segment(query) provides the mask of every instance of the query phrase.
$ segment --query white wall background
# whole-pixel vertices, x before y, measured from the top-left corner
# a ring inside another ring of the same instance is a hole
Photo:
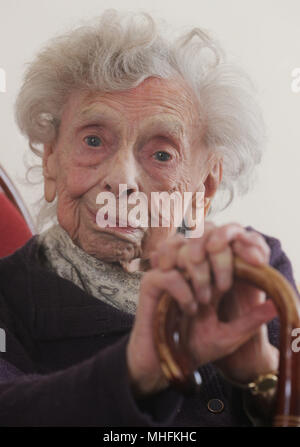
[[[242,199],[238,199],[215,219],[218,224],[233,221],[252,226],[258,230],[279,238],[294,267],[295,278],[300,282],[300,191],[300,95],[291,91],[291,71],[296,67],[300,67],[300,0],[186,0],[182,2],[173,0],[0,0],[0,66],[6,71],[6,93],[0,93],[0,161],[16,184],[31,212],[36,213],[32,203],[42,194],[42,187],[25,186],[24,181],[25,170],[23,156],[29,151],[26,140],[20,135],[13,116],[13,105],[20,85],[26,62],[30,61],[43,43],[55,34],[60,33],[80,21],[99,14],[106,8],[116,8],[147,11],[167,20],[177,27],[198,26],[212,30],[224,47],[249,73],[257,85],[268,131],[267,153],[259,170],[259,178],[252,191]]]

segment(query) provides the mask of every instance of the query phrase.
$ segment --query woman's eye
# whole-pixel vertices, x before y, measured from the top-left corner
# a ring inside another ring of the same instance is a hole
[[[91,135],[84,138],[84,141],[90,146],[94,147],[98,147],[102,145],[102,143],[101,139],[97,136],[95,136]]]
[[[154,157],[156,160],[164,162],[169,160],[171,159],[171,155],[168,153],[164,151],[159,151],[154,154]]]

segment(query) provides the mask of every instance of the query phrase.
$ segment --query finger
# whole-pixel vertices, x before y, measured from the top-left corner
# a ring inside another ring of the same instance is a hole
[[[260,265],[266,262],[266,256],[262,254],[261,250],[256,246],[245,245],[244,243],[239,240],[237,240],[232,243],[232,248],[235,254],[239,256],[245,261],[251,264],[259,266]]]
[[[188,277],[192,284],[195,295],[197,299],[200,303],[206,304],[209,302],[211,294],[210,289],[210,284],[211,280],[210,269],[209,263],[205,259],[203,256],[203,262],[200,264],[196,264],[191,261],[190,251],[191,247],[191,244],[186,244],[179,249],[177,255],[177,267],[181,269],[187,273]]]
[[[206,250],[211,253],[219,252],[225,249],[230,242],[235,239],[237,235],[246,231],[240,224],[231,223],[223,226],[215,228],[210,234],[207,241],[206,246]]]
[[[203,235],[201,238],[197,239],[189,239],[187,243],[187,244],[189,248],[189,257],[190,261],[196,264],[203,262],[206,253],[205,252],[205,247],[206,235]]]
[[[159,255],[156,251],[152,251],[154,252],[151,252],[149,258],[150,256],[150,263],[152,268],[154,269],[158,267],[159,259]]]
[[[267,300],[267,301],[260,305],[256,306],[249,312],[241,317],[234,320],[229,323],[225,323],[228,329],[229,336],[224,337],[225,342],[227,346],[227,354],[233,352],[247,341],[258,331],[261,326],[274,318],[277,314],[276,308],[271,300]]]
[[[163,270],[170,270],[176,266],[177,260],[177,253],[180,247],[188,243],[185,240],[183,235],[179,235],[179,234],[171,238],[163,244],[161,246],[158,251],[158,267]]]
[[[212,221],[206,220],[205,221],[205,232],[208,232],[214,229],[215,227],[216,229],[216,226]]]
[[[194,291],[197,299],[199,303],[204,304],[209,304],[211,297],[211,275],[209,263],[206,260],[202,263],[197,265],[190,263],[189,265],[188,272],[191,279]]]
[[[237,318],[247,313],[256,306],[264,302],[266,298],[266,293],[255,286],[251,284],[247,283],[243,280],[238,278],[234,278],[234,288],[229,293],[223,294],[218,310],[219,318],[223,321],[232,321]]]
[[[178,270],[171,270],[163,273],[159,268],[146,273],[141,283],[140,294],[140,300],[141,302],[137,309],[143,308],[143,312],[152,312],[155,304],[158,299],[164,291],[168,292],[176,301],[183,312],[193,316],[197,310],[197,304],[195,300],[191,289],[187,282]]]
[[[196,298],[199,303],[208,304],[211,298],[211,275],[209,263],[206,258],[205,242],[209,234],[215,227],[213,223],[209,223],[205,226],[207,227],[206,232],[201,238],[187,241],[187,244],[181,246],[177,253],[177,260],[176,264],[178,268],[187,272],[190,281],[191,281]]]
[[[149,256],[150,260],[151,267],[154,268],[160,267],[160,263],[163,269],[171,269],[176,263],[176,257],[175,255],[177,247],[185,243],[185,240],[183,236],[177,233],[174,237],[170,238],[165,242],[156,250],[152,251]]]
[[[215,227],[215,225],[211,223],[207,224],[206,223],[205,231],[202,237],[200,238],[194,239],[190,239],[188,240],[190,260],[195,263],[197,264],[202,263],[206,256],[206,252],[205,248],[206,242],[210,234],[213,230]]]
[[[264,262],[269,262],[271,251],[270,247],[269,246],[265,240],[261,235],[254,231],[246,231],[245,233],[241,233],[236,236],[236,240],[238,240],[245,243],[246,245],[250,245],[255,246],[259,249],[260,249],[262,254],[264,258]]]
[[[233,257],[231,247],[227,246],[225,249],[220,252],[214,253],[209,254],[210,263],[215,277],[216,285],[219,290],[224,292],[228,290],[232,287],[233,279]]]

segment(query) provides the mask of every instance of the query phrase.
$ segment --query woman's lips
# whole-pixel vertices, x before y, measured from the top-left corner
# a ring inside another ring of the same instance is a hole
[[[90,214],[93,218],[94,223],[96,223],[99,228],[105,228],[103,229],[127,233],[132,233],[140,229],[138,227],[126,226],[119,226],[119,219],[117,215],[116,217],[116,225],[112,226],[113,225],[109,225],[109,219],[105,227],[98,225],[96,217],[97,213],[97,212],[92,211],[91,209],[87,207],[88,210]],[[106,221],[108,217],[108,215],[107,211],[104,217]]]

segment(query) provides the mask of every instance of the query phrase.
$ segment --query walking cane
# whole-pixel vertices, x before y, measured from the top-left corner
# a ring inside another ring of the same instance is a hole
[[[295,335],[292,330],[300,327],[300,303],[297,295],[293,288],[283,275],[270,266],[266,265],[258,267],[248,264],[236,255],[234,259],[234,277],[248,282],[264,291],[273,301],[277,309],[280,321],[280,355],[279,376],[276,397],[275,411],[272,420],[272,426],[300,426],[300,352],[291,348]],[[164,374],[169,382],[184,389],[188,389],[199,381],[199,375],[192,360],[192,356],[188,354],[187,343],[189,326],[191,321],[189,316],[182,314],[176,302],[166,291],[160,299],[155,320],[154,331],[155,342]],[[187,273],[185,276],[188,280]]]

